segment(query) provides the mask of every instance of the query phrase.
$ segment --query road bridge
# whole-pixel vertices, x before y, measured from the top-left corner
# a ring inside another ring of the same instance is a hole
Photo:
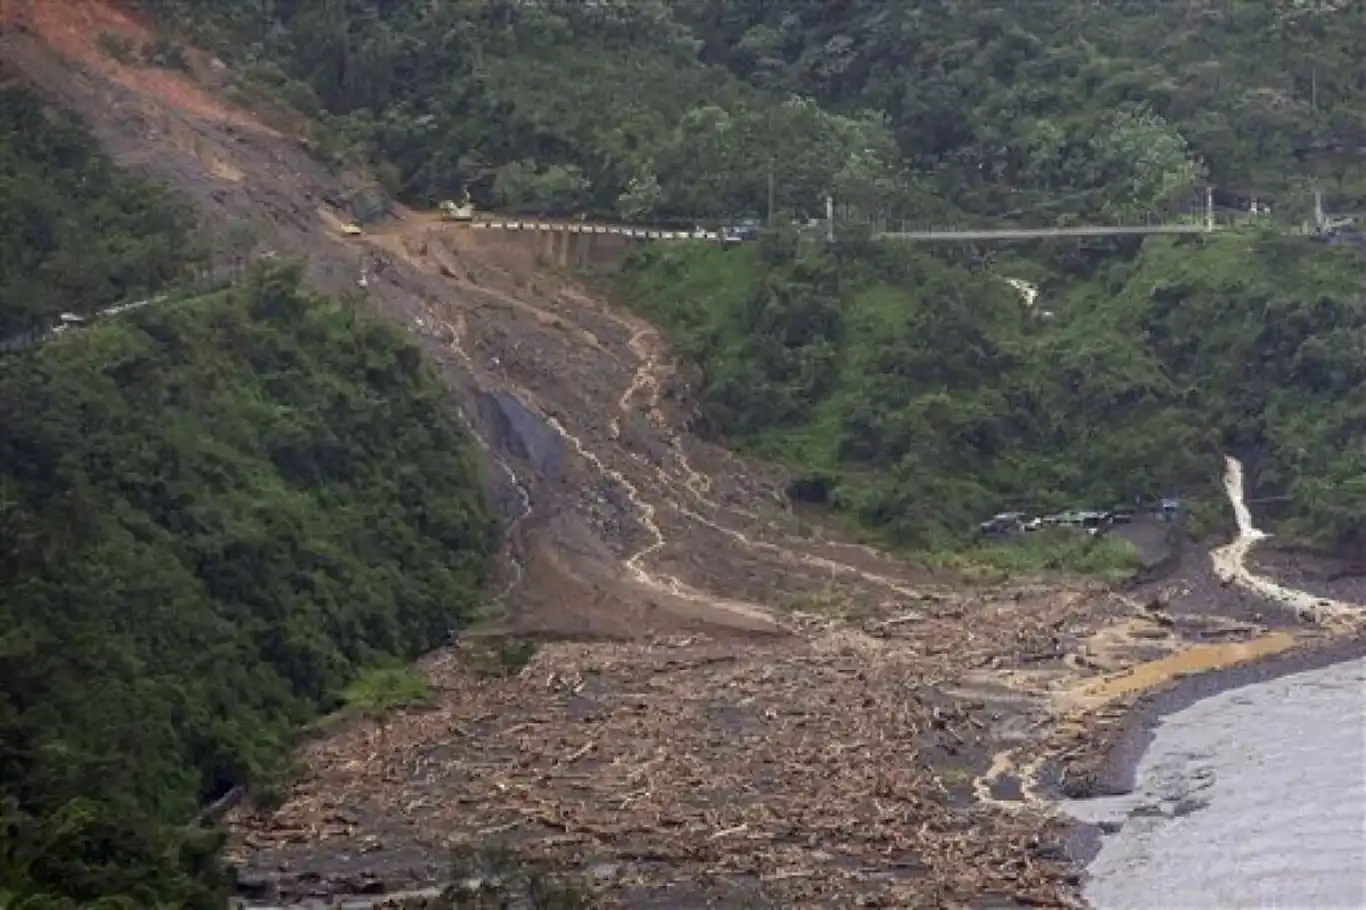
[[[1200,225],[1180,223],[1149,225],[1079,226],[1044,228],[960,229],[934,229],[919,231],[882,232],[874,235],[876,239],[892,241],[953,241],[996,240],[1104,236],[1115,236],[1208,233],[1219,229],[1218,225]]]
[[[1187,221],[1141,225],[1087,225],[1031,228],[1017,227],[991,228],[933,228],[909,231],[886,231],[873,234],[874,239],[897,242],[933,242],[1019,240],[1049,238],[1196,234],[1213,232],[1232,225],[1228,223],[1209,221],[1195,223]],[[494,218],[464,222],[470,229],[564,234],[605,235],[644,240],[671,241],[717,241],[721,235],[719,231],[703,229],[680,230],[675,227],[632,226],[619,224]]]
[[[1171,223],[1147,225],[1094,225],[1036,228],[934,228],[918,231],[889,231],[873,234],[874,239],[897,242],[937,242],[1011,240],[1050,238],[1209,233],[1227,225],[1217,224]],[[471,229],[570,234],[607,235],[644,240],[677,241],[718,241],[721,232],[702,229],[689,231],[668,227],[647,227],[594,223],[501,219],[471,221],[467,223]]]

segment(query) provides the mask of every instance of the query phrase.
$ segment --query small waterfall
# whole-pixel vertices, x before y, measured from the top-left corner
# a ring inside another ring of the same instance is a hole
[[[1215,575],[1225,582],[1236,584],[1244,589],[1294,613],[1304,621],[1318,623],[1337,621],[1356,624],[1364,614],[1359,606],[1283,586],[1270,579],[1255,574],[1246,565],[1247,556],[1256,542],[1270,536],[1256,527],[1245,501],[1243,467],[1238,459],[1226,455],[1226,471],[1224,477],[1224,488],[1235,514],[1238,536],[1229,544],[1211,551],[1210,555]]]
[[[1251,541],[1268,537],[1266,533],[1256,528],[1253,522],[1250,511],[1245,502],[1245,494],[1243,466],[1239,460],[1230,456],[1225,456],[1226,470],[1224,478],[1224,485],[1226,493],[1234,512],[1239,538]]]

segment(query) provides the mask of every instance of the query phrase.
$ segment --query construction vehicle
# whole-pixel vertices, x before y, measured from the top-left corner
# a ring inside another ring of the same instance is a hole
[[[449,200],[439,202],[439,208],[443,221],[468,222],[473,221],[475,212],[473,204],[467,193],[459,203]]]

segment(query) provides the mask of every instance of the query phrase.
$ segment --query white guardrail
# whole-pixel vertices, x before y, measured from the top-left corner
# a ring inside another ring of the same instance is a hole
[[[717,240],[720,235],[718,231],[697,230],[691,231],[590,224],[511,220],[477,220],[467,222],[472,229],[494,230],[560,232],[576,234],[603,234],[655,240]]]

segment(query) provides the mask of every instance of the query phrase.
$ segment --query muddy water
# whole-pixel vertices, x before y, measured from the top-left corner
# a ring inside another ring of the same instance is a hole
[[[1366,907],[1366,661],[1361,659],[1221,693],[1163,719],[1139,766],[1135,791],[1129,796],[1072,803],[1066,808],[1085,822],[1121,824],[1119,831],[1103,838],[1101,849],[1089,868],[1084,896],[1095,910],[1129,910],[1275,907],[1320,910]]]
[[[1275,907],[1315,910],[1366,907],[1366,658],[1264,682],[1212,696],[1163,718],[1138,766],[1134,791],[1127,796],[1068,803],[1063,807],[1079,819],[1110,830],[1089,868],[1084,895],[1093,910],[1128,910]],[[1239,528],[1235,541],[1211,554],[1216,574],[1302,616],[1326,623],[1354,622],[1360,615],[1361,606],[1318,598],[1253,574],[1245,565],[1249,549],[1266,535],[1256,527],[1244,499],[1242,465],[1234,458],[1226,458],[1225,488]],[[1266,655],[1290,646],[1290,636],[1266,636],[1238,661]],[[1136,692],[1147,687],[1137,678],[1119,683]],[[1101,702],[1108,692],[1084,693]],[[1189,660],[1189,652],[1167,660]]]

